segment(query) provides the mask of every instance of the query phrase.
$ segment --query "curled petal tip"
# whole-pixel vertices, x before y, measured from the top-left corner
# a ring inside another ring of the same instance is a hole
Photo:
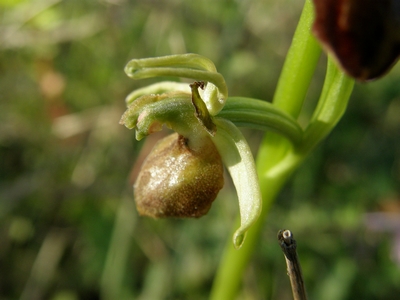
[[[234,247],[237,249],[240,249],[243,244],[244,240],[245,240],[246,234],[247,233],[243,232],[239,229],[234,233],[233,240]]]
[[[228,95],[227,87],[224,79],[222,75],[216,71],[214,64],[208,59],[202,56],[194,54],[186,54],[184,55],[176,55],[139,59],[134,59],[128,62],[125,68],[125,73],[130,77],[134,79],[139,79],[163,76],[168,76],[190,78],[203,81],[208,82],[205,95],[204,100],[211,115],[216,115],[223,107]],[[127,102],[131,102],[138,93],[134,93],[128,97]]]

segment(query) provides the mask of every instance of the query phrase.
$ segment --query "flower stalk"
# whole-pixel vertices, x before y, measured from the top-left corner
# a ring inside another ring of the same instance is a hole
[[[210,60],[196,54],[175,55],[163,57],[131,60],[125,68],[126,73],[134,79],[162,76],[182,77],[197,80],[191,84],[168,82],[158,83],[132,92],[126,99],[128,108],[120,120],[127,128],[136,129],[136,138],[140,139],[160,129],[165,125],[177,133],[178,144],[173,137],[161,149],[170,159],[160,158],[155,155],[161,164],[167,162],[170,167],[183,149],[193,153],[199,153],[207,140],[212,142],[233,179],[238,196],[240,216],[233,233],[233,243],[228,242],[212,290],[211,299],[234,299],[244,270],[259,238],[264,221],[276,196],[294,170],[303,162],[306,157],[329,133],[337,123],[345,111],[352,89],[354,81],[343,74],[329,58],[324,85],[318,104],[307,126],[303,129],[297,122],[322,49],[310,32],[314,18],[312,0],[306,0],[305,5],[282,71],[272,103],[244,97],[228,97],[228,91],[224,79]],[[268,131],[260,146],[256,164],[253,158],[248,144],[237,126],[242,126]],[[197,177],[195,173],[183,182],[192,188]],[[147,176],[158,182],[157,172],[150,171]],[[157,195],[156,200],[165,203],[165,199]],[[173,206],[180,206],[176,199],[174,195]],[[137,183],[134,188],[145,190]],[[177,196],[182,187],[179,181]],[[180,177],[187,178],[185,170]],[[162,166],[161,170],[169,170],[166,166]],[[151,168],[151,160],[146,168]],[[156,210],[155,217],[161,215]]]
[[[240,285],[243,273],[258,242],[264,222],[269,210],[277,195],[287,180],[294,171],[321,140],[330,132],[340,119],[347,105],[352,89],[354,81],[343,74],[329,58],[327,72],[322,93],[316,111],[305,130],[301,141],[295,144],[291,143],[284,137],[273,132],[267,132],[258,150],[256,165],[261,189],[263,209],[260,216],[247,233],[246,242],[238,252],[228,242],[225,248],[222,259],[215,278],[210,299],[226,300],[235,298]],[[272,105],[296,119],[300,114],[306,94],[316,67],[321,51],[320,47],[310,31],[314,19],[313,6],[310,0],[306,0],[299,23],[293,38],[292,44],[287,55],[274,97]]]

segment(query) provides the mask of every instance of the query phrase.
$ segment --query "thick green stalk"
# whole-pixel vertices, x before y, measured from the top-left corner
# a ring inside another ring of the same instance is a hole
[[[311,33],[311,29],[314,16],[313,6],[310,0],[306,0],[300,19],[293,38],[291,46],[287,55],[285,61],[273,99],[272,103],[296,119],[300,113],[307,91],[317,63],[320,57],[321,49],[317,41]]]
[[[211,299],[234,299],[241,281],[241,277],[259,239],[260,233],[263,227],[264,221],[268,213],[269,209],[277,194],[285,183],[287,179],[321,140],[325,138],[337,123],[345,111],[353,87],[354,81],[346,76],[336,68],[336,66],[329,60],[329,68],[325,79],[324,88],[327,87],[326,92],[322,94],[317,108],[310,123],[305,132],[304,138],[300,146],[294,148],[285,155],[283,159],[274,166],[268,169],[264,168],[265,165],[264,160],[270,152],[271,148],[269,144],[265,142],[260,146],[257,164],[257,168],[263,200],[263,210],[257,222],[252,226],[248,232],[246,241],[238,252],[229,241],[226,247],[219,271],[217,275],[212,293]],[[267,142],[271,140],[266,139]]]
[[[260,147],[257,162],[257,167],[263,200],[263,209],[259,219],[250,229],[245,242],[240,250],[236,250],[230,241],[226,246],[220,266],[217,272],[210,299],[219,300],[228,300],[235,299],[245,269],[257,243],[264,220],[275,197],[299,162],[296,158],[284,168],[284,172],[279,172],[271,177],[267,171],[274,167],[284,156],[288,149],[291,149],[291,144],[279,135],[272,133],[268,133]],[[310,0],[306,0],[302,14],[280,78],[274,100],[275,105],[296,118],[300,112],[309,85],[317,63],[320,52],[320,48],[310,33],[313,17],[313,8]]]

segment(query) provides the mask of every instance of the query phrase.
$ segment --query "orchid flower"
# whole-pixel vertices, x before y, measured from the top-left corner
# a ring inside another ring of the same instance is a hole
[[[265,101],[239,97],[228,97],[228,91],[224,78],[216,69],[212,61],[198,54],[185,54],[151,58],[131,60],[125,68],[126,75],[134,79],[138,79],[161,76],[170,76],[194,79],[194,83],[190,84],[166,81],[154,84],[134,91],[125,99],[128,107],[119,122],[130,129],[135,129],[138,140],[154,132],[161,130],[164,125],[177,132],[158,143],[145,161],[134,187],[136,204],[140,214],[156,217],[199,217],[206,214],[223,185],[222,162],[230,173],[238,195],[241,222],[233,237],[233,242],[236,248],[240,248],[244,240],[246,232],[257,219],[261,211],[262,201],[254,160],[249,146],[243,135],[237,126],[243,126],[263,130],[273,130],[282,134],[295,144],[301,140],[303,132],[300,126],[292,117]]]

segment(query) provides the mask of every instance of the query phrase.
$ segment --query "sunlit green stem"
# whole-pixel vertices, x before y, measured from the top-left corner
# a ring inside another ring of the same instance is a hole
[[[227,244],[212,290],[211,299],[225,300],[234,299],[241,283],[242,275],[257,244],[265,218],[276,196],[288,178],[314,147],[326,136],[341,117],[345,108],[351,92],[352,80],[329,68],[326,79],[324,91],[317,109],[317,114],[307,129],[307,137],[304,137],[300,145],[294,148],[287,140],[274,133],[267,133],[260,147],[256,164],[258,173],[263,201],[263,210],[258,220],[248,231],[246,242],[238,252],[230,243]],[[306,0],[302,15],[284,66],[275,95],[273,104],[295,118],[299,115],[307,91],[320,54],[320,49],[310,32],[313,19],[313,8],[310,0]],[[321,116],[324,120],[324,130],[318,131],[319,125],[318,120]],[[329,111],[335,112],[327,117]]]
[[[297,168],[320,141],[325,138],[340,119],[344,112],[346,107],[353,87],[354,81],[346,76],[338,70],[334,65],[330,63],[330,68],[333,68],[333,76],[327,76],[324,84],[330,87],[324,96],[324,92],[318,105],[321,108],[316,110],[317,114],[313,118],[306,130],[306,134],[300,146],[290,152],[276,165],[266,169],[264,161],[268,156],[271,150],[268,144],[264,143],[260,146],[257,162],[257,168],[263,200],[263,209],[259,218],[248,231],[246,241],[240,251],[235,250],[231,244],[227,243],[221,266],[217,275],[211,299],[233,299],[235,296],[241,281],[241,277],[253,252],[255,247],[259,241],[259,237],[266,217],[271,206],[276,196],[285,183],[288,178]]]
[[[241,249],[239,250],[235,249],[230,240],[226,244],[219,270],[215,279],[210,299],[215,300],[224,300],[237,299],[237,292],[242,281],[242,276],[254,251],[254,248],[258,241],[263,242],[259,240],[260,232],[264,223],[262,220],[265,213],[263,212],[268,212],[270,207],[263,204],[263,208],[260,216],[257,222],[248,230],[246,240]],[[286,178],[279,177],[260,181],[266,184],[260,186],[263,197],[263,202],[270,204],[280,190]],[[266,199],[267,196],[271,199]]]
[[[308,88],[321,52],[321,48],[315,38],[311,33],[311,29],[314,16],[313,6],[310,0],[306,0],[305,5],[292,41],[290,49],[286,57],[285,61],[272,102],[278,107],[292,116],[292,117],[297,118],[302,108]]]

